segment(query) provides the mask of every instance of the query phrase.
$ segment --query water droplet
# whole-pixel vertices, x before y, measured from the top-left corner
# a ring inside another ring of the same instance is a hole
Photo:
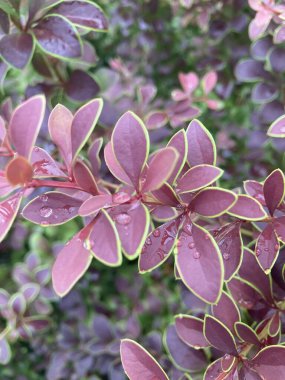
[[[146,240],[145,244],[147,245],[151,245],[152,243],[151,239],[148,237]]]
[[[192,242],[188,244],[188,247],[191,249],[195,248],[195,244],[196,243]]]
[[[39,199],[43,202],[47,202],[48,200],[48,195],[44,194],[40,195]]]
[[[34,151],[37,152],[39,152],[39,147],[34,147]]]
[[[45,218],[47,218],[51,216],[53,212],[53,211],[50,207],[44,206],[40,209],[40,215]]]
[[[256,249],[256,256],[260,256],[261,252],[260,249]]]
[[[166,253],[163,249],[159,248],[156,252],[156,254],[161,258],[159,259],[163,260]]]
[[[129,201],[131,198],[129,194],[125,192],[121,191],[117,193],[112,196],[113,202],[119,204],[121,204]]]
[[[231,355],[227,354],[224,356],[225,361],[226,360],[227,360],[231,358]]]
[[[285,133],[285,127],[281,127],[280,130],[281,133]]]
[[[121,224],[122,225],[128,225],[131,221],[131,216],[126,213],[121,213],[116,216],[116,219],[117,223]]]
[[[230,258],[230,253],[226,252],[223,254],[224,261],[225,260],[229,260]]]
[[[83,244],[83,245],[86,250],[90,250],[92,248],[91,245],[91,241],[90,243],[89,239],[86,239]]]
[[[155,237],[159,237],[160,235],[161,234],[159,229],[157,229],[153,231],[153,236]]]
[[[193,258],[195,259],[199,259],[201,255],[202,254],[198,251],[196,249],[193,253]]]

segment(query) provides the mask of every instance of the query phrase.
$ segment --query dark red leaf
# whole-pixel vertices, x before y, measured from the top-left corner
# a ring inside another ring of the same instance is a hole
[[[285,182],[284,176],[281,170],[280,169],[276,169],[267,177],[264,183],[263,188],[264,195],[266,203],[267,206],[271,215],[273,215],[274,212],[279,205],[280,205],[284,198],[285,192]]]
[[[175,319],[175,325],[176,331],[181,340],[186,344],[196,349],[210,346],[209,343],[205,338],[203,332],[204,321],[201,319],[196,317],[185,315],[178,315]]]

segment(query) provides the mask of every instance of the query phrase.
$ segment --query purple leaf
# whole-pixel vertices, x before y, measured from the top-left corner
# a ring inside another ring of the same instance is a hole
[[[74,115],[71,127],[71,143],[73,162],[90,136],[97,122],[103,107],[103,103],[102,99],[97,98],[92,100],[80,108]]]
[[[268,103],[272,101],[277,98],[279,94],[278,89],[272,84],[266,83],[260,82],[262,83],[257,83],[254,87],[252,91],[251,97],[253,102],[260,104]]]
[[[74,178],[77,184],[84,190],[90,194],[94,195],[98,195],[99,194],[99,190],[96,181],[87,165],[82,161],[81,160],[77,160],[74,165],[73,168],[73,172]]]
[[[228,212],[229,214],[239,218],[239,219],[252,220],[259,220],[263,219],[267,217],[267,215],[262,207],[262,205],[255,199],[247,195],[242,194],[238,194],[240,195],[237,195],[237,200],[233,207],[232,206]]]
[[[0,53],[5,60],[11,65],[18,69],[22,69],[26,66],[30,59],[32,55],[33,51],[33,39],[31,35],[23,32],[23,33],[12,34],[4,36],[0,41]]]
[[[251,40],[253,40],[257,39],[262,36],[265,32],[272,18],[272,13],[267,11],[268,10],[258,10],[254,19],[250,22],[249,27],[249,36]]]
[[[99,171],[101,166],[101,161],[99,155],[101,149],[103,144],[103,138],[98,138],[96,139],[95,139],[88,150],[88,154],[89,162],[91,163],[92,171],[92,172],[95,177],[99,175]]]
[[[84,102],[89,100],[95,97],[98,93],[100,89],[99,86],[92,76],[85,72],[77,69],[72,72],[68,80],[65,84],[64,88],[67,96],[68,96],[73,100],[80,102]]]
[[[258,238],[256,244],[255,251],[257,259],[260,265],[265,273],[269,273],[276,260],[278,256],[279,250],[279,243],[273,226],[270,222],[261,233]]]
[[[30,303],[34,301],[38,295],[40,291],[40,286],[37,284],[33,283],[29,283],[21,287],[21,291],[27,303]]]
[[[212,306],[212,313],[215,318],[216,318],[226,326],[227,326],[230,331],[234,332],[234,324],[240,320],[240,315],[239,310],[234,301],[227,293],[223,291],[221,297],[218,302],[217,304]]]
[[[65,18],[61,16],[55,15],[49,15],[42,19],[33,30],[35,36],[38,43],[41,48],[49,54],[53,55],[57,57],[70,58],[76,58],[80,57],[81,53],[81,46],[79,37],[74,26]]]
[[[117,160],[117,159],[114,154],[113,148],[111,142],[109,142],[105,147],[104,152],[104,156],[106,164],[108,168],[115,178],[124,183],[132,186],[132,183],[130,179],[120,165]]]
[[[255,331],[249,326],[244,323],[240,322],[237,322],[235,325],[235,330],[237,335],[240,339],[241,341],[259,346],[260,344],[259,338],[258,337]]]
[[[267,380],[280,380],[284,377],[285,369],[285,364],[284,360],[285,354],[285,346],[269,346],[271,347],[266,347],[259,352],[251,361],[251,365],[256,372],[263,378]]]
[[[4,241],[3,240],[11,227],[16,216],[22,199],[22,197],[21,193],[17,193],[8,198],[1,202],[0,203],[0,241]]]
[[[72,157],[71,146],[71,127],[73,116],[71,112],[67,108],[60,104],[58,104],[51,112],[48,123],[49,132],[52,140],[57,146],[64,161],[67,168],[71,166]]]
[[[145,124],[148,130],[158,129],[161,128],[167,124],[168,120],[168,115],[165,113],[167,112],[156,110],[158,111],[153,111],[148,113],[145,118]]]
[[[113,209],[110,213],[110,215],[114,221],[117,230],[119,235],[122,246],[123,251],[126,257],[132,260],[136,258],[141,251],[149,230],[149,223],[150,221],[148,209],[140,202],[136,202],[138,203],[122,205]]]
[[[158,363],[142,346],[135,342],[129,339],[122,339],[120,347],[121,359],[124,370],[130,380],[150,380],[154,379],[159,380],[168,380],[167,376],[161,367]]]
[[[205,368],[206,364],[206,360],[205,355],[203,351],[197,350],[186,345],[178,336],[174,324],[170,324],[165,333],[164,340],[164,344],[168,352],[176,367],[183,371],[196,372],[200,372]]]
[[[50,321],[47,317],[39,315],[37,316],[33,316],[25,318],[25,325],[29,327],[33,331],[37,332],[47,328],[49,326],[50,322]]]
[[[153,191],[159,189],[170,177],[175,167],[178,160],[178,154],[176,150],[171,147],[166,147],[157,152],[153,158],[150,162],[147,170],[144,182],[143,182],[141,191],[145,193]]]
[[[260,183],[256,181],[252,180],[246,180],[248,181],[244,181],[244,188],[247,194],[251,196],[257,200],[264,206],[266,205],[263,192],[263,185]]]
[[[177,193],[183,193],[194,192],[208,186],[219,179],[223,173],[223,170],[211,165],[201,164],[202,165],[197,165],[189,169],[182,177],[178,179],[177,184]]]
[[[89,237],[91,249],[94,257],[103,263],[109,266],[117,266],[121,265],[122,260],[120,240],[114,224],[109,215],[103,210],[102,210],[96,218]]]
[[[261,297],[259,293],[252,287],[246,283],[244,281],[237,278],[234,278],[230,280],[227,285],[233,297],[238,303],[240,306],[246,309],[252,309],[259,301]]]
[[[285,217],[283,216],[276,218],[273,219],[273,223],[274,229],[276,233],[279,240],[283,243],[284,243],[285,239]]]
[[[212,187],[212,188],[205,189],[200,191],[191,202],[190,205],[191,210],[203,216],[208,217],[216,217],[221,215],[227,212],[233,205],[236,201],[237,197],[233,192],[223,189],[217,188]]]
[[[79,211],[79,215],[84,216],[88,216],[96,213],[100,210],[104,208],[109,208],[113,205],[116,205],[114,204],[112,195],[108,194],[101,194],[103,195],[98,195],[91,197],[84,202],[80,207]]]
[[[272,41],[272,37],[271,39],[268,35],[267,37],[260,39],[254,42],[251,46],[251,54],[256,60],[265,61],[266,59],[267,54],[272,47],[273,46]]]
[[[72,219],[78,215],[78,211],[80,206],[82,202],[80,200],[61,192],[54,191],[43,194],[35,198],[26,205],[23,210],[22,215],[28,220],[46,227],[52,225],[59,225],[64,223]]]
[[[72,23],[78,27],[85,29],[89,29],[97,31],[106,31],[108,28],[108,23],[106,18],[103,12],[99,6],[91,2],[83,1],[74,1],[70,2],[65,2],[61,3],[55,8],[52,10],[57,14],[64,16],[69,19]]]
[[[3,365],[5,365],[10,361],[11,357],[11,350],[9,344],[5,338],[2,338],[0,341],[0,363]]]
[[[153,231],[151,233],[146,240],[139,258],[139,267],[140,273],[142,273],[153,270],[163,263],[170,255],[173,249],[176,240],[180,222],[176,219],[166,223],[158,227]]]
[[[273,215],[273,214],[276,209],[282,202],[284,198],[285,192],[285,182],[284,176],[281,170],[280,169],[276,169],[267,177],[264,183],[263,188],[264,195],[266,203],[267,206],[271,215]]]
[[[179,204],[179,200],[178,200],[176,195],[174,191],[169,184],[164,184],[161,188],[153,192],[152,193],[153,196],[160,202],[164,205],[175,207]]]
[[[203,333],[203,329],[204,321],[201,319],[196,317],[185,315],[179,315],[175,317],[175,325],[176,331],[181,340],[187,345],[196,349],[207,347],[209,346],[209,342],[205,338]]]
[[[273,40],[274,44],[276,44],[283,43],[285,40],[285,30],[284,25],[280,25],[280,26],[276,28],[274,32],[274,36]]]
[[[206,372],[205,372],[203,380],[214,380],[219,379],[219,377],[224,375],[224,373],[222,367],[222,359],[223,359],[222,357],[209,364],[209,365],[207,368]]]
[[[197,120],[192,120],[188,127],[186,132],[188,144],[188,150],[187,159],[190,166],[194,166],[198,165],[203,164],[215,165],[216,161],[216,148],[215,143],[209,131],[205,128],[203,124]]]
[[[207,303],[215,303],[220,299],[224,275],[223,265],[220,252],[218,247],[214,240],[205,229],[197,225],[193,224],[188,226],[188,230],[185,225],[177,243],[177,251],[176,263],[182,280],[187,287],[197,296]]]
[[[243,60],[238,63],[235,69],[235,74],[238,80],[242,82],[254,82],[261,79],[266,78],[268,77],[268,73],[264,70],[263,63],[261,62],[256,61],[252,59],[246,59],[248,60]]]
[[[87,248],[88,244],[87,239],[82,237],[84,237],[84,228],[72,238],[64,247],[59,253],[56,259],[52,269],[52,279],[53,287],[56,293],[61,297],[67,294],[71,289],[83,275],[86,271],[91,263],[92,257],[90,250]]]
[[[206,314],[204,322],[204,333],[205,337],[212,346],[223,352],[234,356],[238,356],[238,354],[234,338],[230,331],[225,325],[215,318]]]
[[[245,280],[249,285],[252,284],[256,289],[260,291],[261,295],[270,303],[273,303],[272,292],[272,287],[270,277],[264,273],[264,272],[260,267],[253,252],[247,248],[244,248],[243,256],[243,260],[241,265],[239,269],[239,277]]]
[[[29,159],[32,152],[33,147],[37,138],[43,119],[45,111],[45,99],[43,95],[39,95],[31,98],[24,102],[14,110],[10,121],[8,130],[12,144],[13,144],[18,154]],[[25,125],[23,126],[23,121]]]
[[[46,151],[41,148],[37,147],[34,147],[32,151],[31,157],[30,161],[33,169],[34,176],[38,178],[52,177],[59,178],[61,177],[65,179],[66,175],[62,170],[60,170],[59,166],[54,160]]]
[[[283,48],[274,46],[270,51],[268,55],[268,62],[270,66],[271,71],[277,74],[280,73],[284,73],[285,69],[284,61],[285,59],[285,53]]]
[[[281,116],[273,122],[267,132],[268,136],[273,137],[281,137],[279,138],[285,137],[285,115],[283,115]]]
[[[167,147],[171,147],[175,148],[179,155],[177,162],[173,171],[168,181],[170,184],[174,183],[184,166],[186,161],[188,147],[187,144],[187,140],[185,131],[183,129],[179,131],[174,135],[173,135],[169,142],[168,141]]]
[[[114,154],[120,165],[132,182],[132,183],[138,191],[140,176],[148,158],[149,147],[149,139],[147,130],[141,120],[133,113],[129,111],[122,116],[117,122],[112,135],[112,143]]]
[[[242,259],[242,241],[240,229],[241,229],[241,222],[234,222],[224,225],[214,232],[214,236],[217,243],[221,252],[223,258],[225,274],[225,280],[229,281],[237,271],[240,266]]]
[[[24,314],[24,313],[26,309],[26,301],[22,293],[15,293],[10,299],[8,304],[12,311],[17,315]]]

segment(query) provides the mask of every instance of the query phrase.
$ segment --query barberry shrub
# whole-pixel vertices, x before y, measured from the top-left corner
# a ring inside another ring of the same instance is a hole
[[[50,114],[47,126],[52,144],[46,150],[36,144],[45,111],[45,99],[41,94],[25,101],[9,115],[0,119],[1,160],[0,193],[3,199],[0,204],[0,236],[3,241],[19,211],[24,218],[43,227],[59,226],[77,217],[82,217],[82,227],[66,244],[58,254],[52,269],[52,281],[55,292],[60,296],[66,295],[87,270],[93,258],[110,267],[122,265],[123,256],[129,260],[138,259],[138,269],[141,274],[154,270],[174,255],[174,276],[205,304],[204,312],[197,315],[178,315],[165,333],[164,343],[171,359],[182,372],[205,373],[204,379],[224,379],[239,376],[280,380],[284,369],[284,347],[279,345],[281,338],[281,317],[284,307],[284,266],[279,254],[285,235],[284,199],[285,189],[284,174],[277,168],[262,182],[248,180],[244,182],[245,194],[239,189],[231,191],[218,185],[224,171],[217,166],[215,141],[202,123],[193,119],[187,129],[179,129],[164,147],[150,152],[149,134],[142,120],[130,110],[122,115],[115,125],[109,141],[93,137],[92,133],[102,111],[103,103],[101,99],[93,99],[73,113],[59,103]],[[121,346],[122,363],[129,379],[168,378],[162,368],[141,346],[130,340],[123,340]],[[283,137],[283,119],[278,119],[270,128],[269,135]],[[223,355],[209,365],[205,349],[213,347]],[[244,323],[245,309],[252,314],[256,322],[251,326]],[[101,167],[102,150],[109,173],[103,174]],[[248,248],[255,245],[254,252]]]

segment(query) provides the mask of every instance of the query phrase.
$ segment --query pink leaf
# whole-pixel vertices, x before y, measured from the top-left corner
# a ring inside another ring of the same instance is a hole
[[[177,184],[177,193],[183,193],[194,192],[208,186],[219,179],[223,173],[223,170],[211,165],[201,164],[203,165],[198,165],[191,168],[180,178],[178,179]]]
[[[269,273],[277,258],[279,251],[279,244],[272,224],[270,222],[265,228],[259,236],[257,240],[255,250],[258,262],[266,273]]]
[[[138,189],[140,176],[147,160],[149,149],[149,140],[148,133],[142,121],[133,113],[129,111],[124,114],[117,122],[112,135],[112,143],[114,154],[120,165],[132,182],[135,188]]]
[[[273,214],[276,209],[282,202],[284,198],[285,192],[285,182],[284,175],[280,169],[276,169],[267,177],[264,183],[263,188],[264,195],[266,203],[267,206],[271,215],[273,215]]]
[[[80,108],[75,114],[72,121],[71,130],[71,145],[73,162],[75,161],[80,151],[90,136],[97,122],[103,107],[103,103],[102,99],[94,99],[89,102]]]
[[[82,201],[66,194],[57,191],[53,191],[41,195],[35,198],[26,205],[23,210],[22,214],[24,218],[37,224],[40,224],[45,227],[52,225],[59,225],[64,223],[72,219],[78,215],[78,211]]]
[[[214,240],[205,229],[197,225],[193,224],[184,226],[177,245],[178,253],[177,252],[176,263],[182,280],[187,287],[197,296],[208,303],[216,303],[221,295],[222,287],[224,276],[223,265],[221,255],[218,247]]]
[[[81,238],[84,228],[72,238],[64,247],[59,253],[56,259],[52,269],[52,280],[54,289],[57,294],[62,297],[67,294],[83,275],[86,271],[91,263],[92,257],[90,250],[86,248],[89,245],[86,242],[86,240]]]
[[[194,166],[198,165],[203,164],[215,165],[216,161],[216,148],[215,143],[211,135],[201,122],[197,120],[192,120],[188,127],[186,132],[188,144],[188,152],[187,159],[190,166]]]
[[[0,241],[4,241],[3,240],[11,227],[19,209],[22,198],[22,197],[21,193],[17,193],[0,202]]]
[[[109,142],[105,147],[104,152],[104,156],[106,164],[111,173],[120,181],[126,184],[131,185],[132,185],[132,183],[130,179],[120,165],[117,160],[117,159],[114,154],[111,142]]]
[[[93,195],[97,195],[99,194],[99,190],[96,181],[87,165],[82,161],[81,160],[77,160],[74,165],[73,168],[73,172],[74,178],[77,184],[84,190],[89,193]]]
[[[236,200],[236,195],[228,190],[211,187],[200,191],[195,197],[190,204],[191,210],[203,216],[210,217],[215,217],[223,214],[229,210],[234,204]]]
[[[122,364],[125,372],[130,380],[168,380],[167,376],[156,360],[141,346],[137,343],[131,340],[127,339],[123,339],[121,342],[121,346],[120,348]]]
[[[203,86],[204,92],[206,95],[210,93],[214,88],[216,85],[218,77],[217,78],[217,73],[213,71],[211,71],[204,75],[204,76],[202,80],[202,84]]]
[[[25,157],[29,159],[34,145],[36,141],[43,119],[45,111],[45,99],[43,95],[39,95],[31,98],[24,102],[19,106],[15,109],[10,120],[8,130],[11,141],[15,149],[18,154]]]
[[[175,167],[178,160],[178,154],[176,150],[172,147],[164,148],[157,152],[149,164],[148,168],[146,172],[145,180],[142,186],[142,192],[150,192],[158,189],[168,180],[172,173]]]
[[[253,198],[247,195],[240,194],[237,196],[237,200],[233,207],[232,206],[228,212],[229,214],[238,217],[239,219],[252,220],[261,220],[267,217],[267,215],[259,202]]]
[[[112,205],[116,205],[114,204],[112,195],[108,194],[105,194],[101,195],[97,195],[92,197],[88,199],[80,206],[79,211],[79,215],[84,216],[88,216],[93,214],[104,208],[110,208]]]
[[[71,144],[71,127],[73,116],[71,112],[67,108],[60,104],[58,104],[52,111],[49,118],[48,125],[50,135],[52,140],[57,146],[64,161],[67,168],[70,168],[72,159]]]
[[[41,148],[37,147],[34,147],[32,151],[31,159],[32,169],[33,167],[34,176],[38,178],[53,177],[66,177],[66,175],[63,171],[59,169],[59,166],[47,152]]]
[[[98,216],[96,218],[89,237],[92,251],[94,257],[103,263],[109,266],[117,266],[121,265],[122,260],[121,247],[119,237],[114,224],[109,215],[102,209]]]
[[[196,317],[185,315],[178,315],[175,319],[175,325],[176,331],[181,340],[186,344],[191,347],[197,348],[208,347],[209,343],[205,338],[203,333],[203,329],[204,321],[201,319]]]

